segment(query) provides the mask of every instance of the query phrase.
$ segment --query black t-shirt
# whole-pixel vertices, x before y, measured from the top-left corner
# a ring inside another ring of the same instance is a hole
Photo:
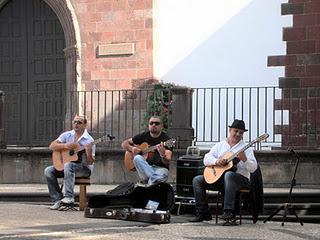
[[[133,143],[137,145],[139,145],[143,143],[146,143],[151,147],[166,141],[170,139],[169,138],[168,135],[162,132],[159,137],[155,138],[154,138],[151,136],[149,131],[148,131],[140,134],[136,135],[132,138]],[[148,154],[147,161],[150,165],[154,165],[167,168],[168,170],[169,168],[169,164],[164,164],[162,161],[158,151],[156,149]],[[167,149],[172,150],[166,147],[164,147]]]

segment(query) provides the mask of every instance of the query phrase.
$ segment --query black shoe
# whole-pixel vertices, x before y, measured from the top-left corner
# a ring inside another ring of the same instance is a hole
[[[235,218],[233,212],[230,210],[224,210],[224,212],[222,216],[221,217],[223,220],[228,221],[229,221]]]
[[[199,214],[197,215],[192,219],[189,220],[189,222],[197,222],[208,221],[212,220],[212,218],[211,214]]]

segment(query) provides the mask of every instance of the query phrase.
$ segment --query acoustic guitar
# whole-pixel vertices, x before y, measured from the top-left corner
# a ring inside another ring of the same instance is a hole
[[[149,154],[156,150],[158,145],[151,146],[147,145],[149,144],[145,142],[139,145],[133,145],[141,149],[140,155],[142,155],[146,161],[147,157],[148,159]],[[125,168],[130,171],[134,171],[135,169],[135,167],[133,162],[134,154],[131,152],[130,151],[126,151],[125,153],[124,162]],[[170,148],[174,147],[176,140],[174,139],[170,139],[164,142],[163,141],[163,145]]]
[[[235,153],[231,152],[227,152],[223,155],[223,159],[227,159],[227,164],[224,166],[213,165],[207,166],[206,167],[204,171],[204,177],[205,181],[209,184],[215,183],[223,174],[225,172],[233,167],[233,161],[232,161],[239,153],[244,151],[254,144],[258,142],[262,141],[268,138],[270,134],[265,133],[249,143]]]
[[[61,171],[64,169],[64,165],[69,162],[74,161],[74,162],[78,161],[79,156],[78,155],[79,152],[84,151],[84,150],[87,145],[83,145],[76,149],[70,150],[67,149],[59,151],[53,151],[52,155],[53,165],[54,166],[56,170]],[[97,144],[103,142],[110,142],[115,138],[113,137],[108,134],[104,136],[93,141],[93,144]]]

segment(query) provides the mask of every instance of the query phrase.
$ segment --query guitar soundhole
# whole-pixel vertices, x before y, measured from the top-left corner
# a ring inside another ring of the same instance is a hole
[[[75,152],[74,150],[70,150],[69,153],[70,156],[72,156],[76,153]]]

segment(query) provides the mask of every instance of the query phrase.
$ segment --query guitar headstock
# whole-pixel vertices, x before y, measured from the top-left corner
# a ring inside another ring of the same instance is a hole
[[[108,135],[105,135],[96,140],[95,143],[106,142],[112,142],[115,137],[110,135],[111,134],[106,134]]]
[[[268,138],[269,136],[269,134],[267,133],[265,133],[263,134],[256,139],[256,142],[259,142],[264,140]]]
[[[164,142],[164,146],[171,148],[175,147],[176,141],[177,140],[173,138],[171,139],[170,139]]]

